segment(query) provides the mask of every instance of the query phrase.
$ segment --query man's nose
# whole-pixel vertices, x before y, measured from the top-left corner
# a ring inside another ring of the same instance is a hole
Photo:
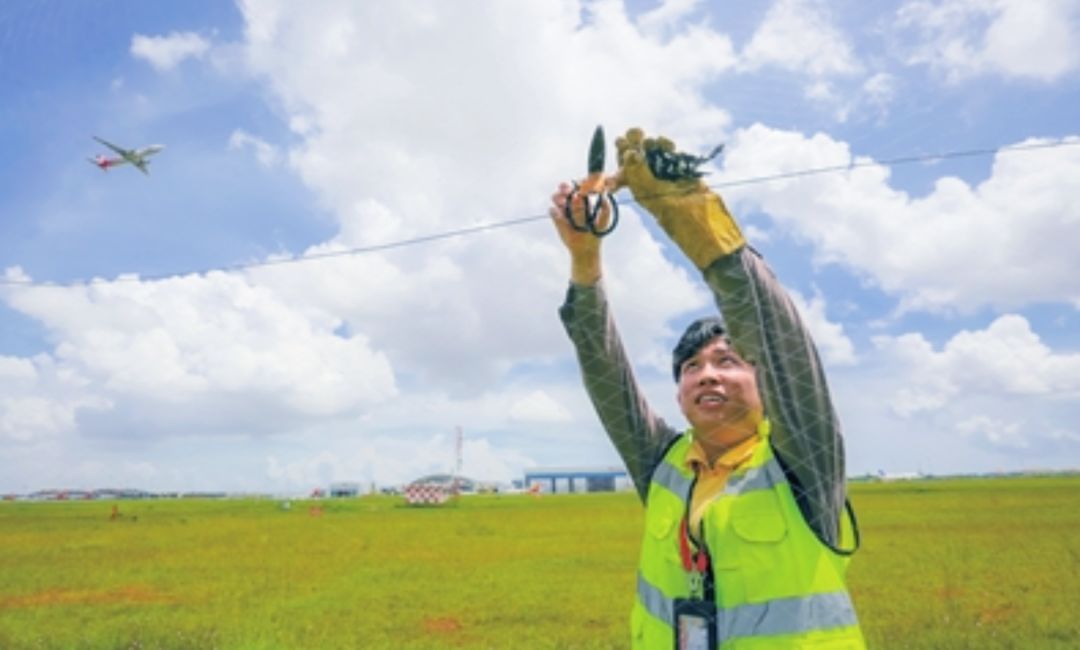
[[[705,364],[699,373],[698,378],[699,385],[713,385],[719,383],[720,377],[719,369],[713,364]]]

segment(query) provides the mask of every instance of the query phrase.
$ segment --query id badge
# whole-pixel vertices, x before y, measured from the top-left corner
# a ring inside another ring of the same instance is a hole
[[[679,650],[715,650],[717,643],[716,616],[716,604],[705,600],[693,599],[676,599],[674,605],[675,623],[674,627],[675,637],[675,647]]]

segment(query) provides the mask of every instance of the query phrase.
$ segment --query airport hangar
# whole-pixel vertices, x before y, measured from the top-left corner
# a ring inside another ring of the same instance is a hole
[[[587,467],[549,467],[547,468],[530,468],[525,470],[524,485],[526,490],[538,484],[545,491],[551,493],[605,492],[633,489],[627,470],[620,467],[591,468]]]

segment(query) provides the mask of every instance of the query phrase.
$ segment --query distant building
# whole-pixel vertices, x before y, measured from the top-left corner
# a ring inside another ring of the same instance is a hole
[[[627,470],[620,467],[603,467],[599,468],[579,467],[563,467],[561,468],[533,468],[526,470],[524,484],[526,489],[536,486],[546,492],[557,493],[607,492],[633,489]]]
[[[883,470],[879,470],[876,478],[881,481],[904,481],[921,479],[927,476],[920,471],[916,472],[894,472],[890,473]]]
[[[360,484],[353,482],[340,482],[338,483],[331,484],[329,492],[331,497],[355,497],[359,495],[360,491]]]
[[[484,490],[486,486],[482,485],[471,479],[465,477],[448,474],[433,474],[417,478],[408,485],[426,485],[437,486],[442,488],[460,493],[473,493]]]
[[[129,488],[103,488],[92,490],[93,499],[145,499],[150,498],[154,495],[142,490]]]

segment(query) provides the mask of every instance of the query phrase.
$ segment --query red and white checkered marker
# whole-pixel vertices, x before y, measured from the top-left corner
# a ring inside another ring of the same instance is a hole
[[[407,486],[404,491],[407,502],[411,505],[426,504],[444,504],[451,496],[449,489],[441,485],[421,483],[423,484],[412,484]]]

